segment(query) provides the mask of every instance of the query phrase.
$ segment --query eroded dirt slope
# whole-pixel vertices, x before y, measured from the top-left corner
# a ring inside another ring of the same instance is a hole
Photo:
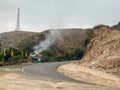
[[[108,70],[115,73],[116,74],[120,74],[120,31],[116,30],[113,29],[108,26],[103,25],[99,25],[99,26],[94,27],[94,29],[91,37],[89,38],[87,48],[86,54],[82,60],[83,64],[87,66],[103,68],[103,69]]]

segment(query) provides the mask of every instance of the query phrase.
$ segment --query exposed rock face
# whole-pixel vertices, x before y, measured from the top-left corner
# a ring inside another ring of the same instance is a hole
[[[99,26],[94,27],[92,35],[89,39],[89,41],[87,47],[86,55],[84,57],[82,61],[83,61],[85,65],[88,64],[86,65],[101,67],[107,69],[119,68],[120,70],[120,31],[116,30],[113,29],[107,26],[103,25],[99,25]]]

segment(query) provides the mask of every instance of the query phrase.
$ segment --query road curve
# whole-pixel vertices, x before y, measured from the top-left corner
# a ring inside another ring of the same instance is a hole
[[[63,75],[62,75],[56,71],[56,69],[59,65],[64,64],[71,63],[69,62],[51,62],[47,63],[43,63],[35,64],[23,67],[23,69],[22,69],[24,72],[36,75],[39,75],[44,77],[49,78],[56,80],[64,81],[71,82],[75,82],[80,83],[87,84],[87,83],[80,81],[75,80],[71,78],[67,77]]]

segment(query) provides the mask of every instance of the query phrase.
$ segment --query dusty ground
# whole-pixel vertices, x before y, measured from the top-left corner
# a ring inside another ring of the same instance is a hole
[[[20,69],[18,68],[19,69],[15,68],[17,69],[9,69],[5,70],[8,72],[0,72],[0,90],[120,90],[119,88],[107,87],[94,85],[82,84],[78,83],[64,82],[57,81],[50,79],[44,78],[39,76],[29,75],[31,74],[22,73]]]
[[[5,75],[7,73],[1,72],[0,73],[0,77]]]
[[[96,68],[89,68],[76,63],[69,63],[71,64],[61,65],[60,68],[59,66],[57,70],[61,73],[69,77],[73,78],[77,80],[83,81],[95,84],[107,86],[118,87],[120,88],[120,77],[117,76],[109,73],[107,73],[101,70],[99,70]]]

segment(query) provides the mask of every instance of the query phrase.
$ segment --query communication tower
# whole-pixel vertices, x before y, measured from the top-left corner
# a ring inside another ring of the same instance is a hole
[[[17,17],[17,21],[15,31],[16,31],[20,30],[20,8],[18,8]]]

